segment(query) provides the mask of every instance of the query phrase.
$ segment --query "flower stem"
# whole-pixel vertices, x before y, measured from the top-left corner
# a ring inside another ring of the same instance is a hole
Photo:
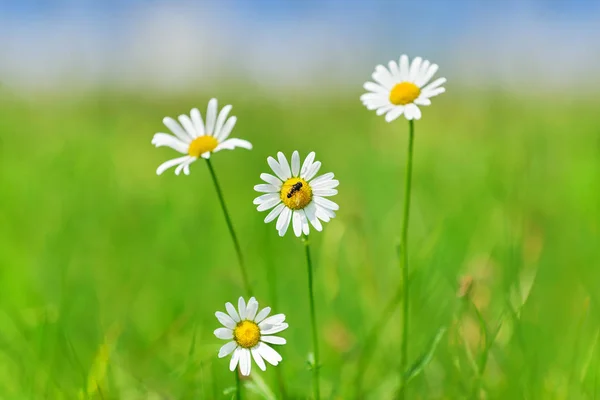
[[[307,263],[308,279],[308,285],[310,305],[310,310],[312,331],[313,351],[314,356],[313,375],[313,382],[314,400],[320,400],[319,372],[320,365],[319,360],[318,331],[317,326],[314,297],[313,284],[313,268],[311,259],[309,241],[307,235],[303,235],[302,240],[305,246],[305,251]]]
[[[236,369],[235,373],[236,379],[236,400],[242,400],[242,388],[240,376],[238,371]]]
[[[414,121],[409,119],[409,134],[408,151],[406,168],[404,208],[400,247],[401,247],[400,267],[401,271],[402,303],[402,322],[401,341],[400,364],[400,380],[401,384],[398,399],[404,400],[405,396],[406,382],[405,375],[408,357],[408,339],[409,307],[409,285],[408,262],[408,249],[407,247],[411,192],[413,153],[414,131]]]
[[[221,205],[226,221],[230,234],[232,238],[241,272],[244,286],[247,295],[251,297],[252,292],[240,246],[230,217],[226,205],[224,198],[213,167],[209,158],[206,161]]]

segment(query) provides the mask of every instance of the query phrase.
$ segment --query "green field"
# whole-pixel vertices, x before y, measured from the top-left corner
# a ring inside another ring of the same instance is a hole
[[[311,343],[303,244],[289,232],[283,239],[252,203],[260,172],[268,172],[266,157],[280,151],[316,152],[325,172],[333,171],[341,183],[335,200],[341,209],[321,233],[311,232],[316,270],[316,288],[322,352],[321,384],[324,399],[390,399],[399,385],[399,307],[379,330],[378,345],[365,340],[396,292],[400,275],[396,250],[401,226],[407,122],[402,118],[391,124],[361,106],[357,91],[321,97],[315,94],[273,94],[229,91],[170,97],[151,93],[22,96],[4,90],[0,94],[0,399],[230,399],[235,382],[228,360],[215,357],[223,342],[212,335],[219,324],[213,314],[244,293],[235,254],[205,162],[193,163],[190,176],[175,176],[172,169],[156,177],[156,166],[177,155],[168,148],[155,149],[150,142],[154,133],[165,130],[161,118],[188,112],[193,106],[203,110],[213,94],[224,104],[232,103],[239,122],[231,136],[251,140],[255,150],[223,151],[212,158],[238,232],[258,302],[286,314],[290,328],[282,334],[289,343],[280,348],[284,361],[263,373],[253,366],[256,382],[266,384],[277,398],[303,399],[310,396],[311,375],[306,362]],[[596,399],[600,391],[600,102],[582,99],[575,103],[557,96],[537,97],[506,93],[476,93],[449,86],[447,93],[433,100],[416,126],[413,202],[410,231],[410,363],[426,352],[439,329],[447,328],[429,364],[408,386],[409,399]],[[358,360],[365,344],[375,350],[364,373],[358,373]],[[469,296],[456,297],[463,276],[474,279]],[[264,398],[249,388],[246,399]]]

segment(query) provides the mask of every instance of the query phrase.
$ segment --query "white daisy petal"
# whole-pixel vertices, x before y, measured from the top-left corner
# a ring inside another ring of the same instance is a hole
[[[259,323],[259,327],[262,329],[267,326],[271,326],[278,325],[284,322],[286,317],[285,318],[285,314],[276,314],[265,319]]]
[[[413,119],[418,120],[421,118],[421,112],[418,106],[414,104],[410,104],[406,106],[409,107],[412,109],[411,115],[412,113]]]
[[[414,83],[417,77],[418,72],[419,72],[422,60],[422,58],[421,57],[417,57],[412,61],[409,73],[409,77],[408,79],[409,81]]]
[[[178,117],[179,121],[186,132],[190,137],[192,139],[196,138],[198,136],[195,128],[192,122],[192,121],[188,115],[183,114]]]
[[[264,203],[266,201],[274,199],[279,199],[280,197],[281,196],[277,193],[268,193],[258,197],[253,200],[253,203],[257,205],[260,204]]]
[[[277,228],[279,236],[284,236],[290,224],[292,213],[290,209],[286,207],[287,208],[284,208],[279,217],[277,223],[278,227],[279,225],[281,227]],[[281,225],[280,223],[281,220]]]
[[[282,361],[282,358],[280,354],[268,345],[262,342],[258,344],[257,350],[262,357],[273,366],[277,366],[280,361]]]
[[[268,210],[274,207],[280,203],[281,199],[276,194],[276,197],[263,202],[262,203],[258,205],[257,210],[258,211],[260,212]]]
[[[400,107],[396,107],[390,111],[386,114],[385,119],[387,122],[391,122],[398,118],[404,112],[405,112],[406,107],[402,106],[398,106]]]
[[[214,130],[213,135],[218,140],[219,140],[221,135],[221,131],[229,113],[231,111],[232,107],[231,105],[226,105],[219,111]]]
[[[224,149],[228,150],[232,150],[238,147],[243,148],[250,150],[252,149],[252,144],[248,141],[241,139],[236,138],[232,138],[227,140],[226,140],[217,145],[217,146],[213,152],[217,152]]]
[[[261,322],[268,316],[271,311],[271,308],[269,307],[265,307],[257,314],[254,320],[256,323],[260,323]]]
[[[414,102],[414,104],[422,106],[427,106],[431,105],[431,100],[428,98],[422,97],[418,97]]]
[[[311,167],[314,161],[316,154],[315,152],[310,152],[307,156],[302,165],[300,173],[300,177],[304,179],[306,179],[305,177],[308,171]]]
[[[221,347],[219,351],[218,356],[220,358],[222,358],[232,353],[237,347],[237,343],[234,341],[230,341]]]
[[[261,334],[266,335],[270,335],[278,333],[288,328],[288,324],[287,323],[283,323],[281,324],[272,326],[272,325],[267,326],[264,330],[261,330]]]
[[[234,371],[235,370],[237,366],[242,352],[242,348],[241,347],[237,347],[233,353],[232,358],[231,358],[229,367],[230,371]]]
[[[393,78],[388,70],[382,65],[377,65],[375,71],[372,75],[372,79],[387,89],[391,89],[395,83]]]
[[[259,184],[254,186],[254,190],[258,192],[267,193],[272,193],[279,192],[280,189],[270,184]]]
[[[248,302],[246,310],[246,319],[250,320],[254,320],[256,316],[258,309],[259,305],[257,301],[254,297],[251,297]]]
[[[190,156],[185,156],[169,160],[163,163],[157,168],[156,173],[157,175],[161,175],[164,171],[174,166],[179,165],[184,162],[188,160],[189,160]]]
[[[445,88],[441,87],[439,88],[438,88],[424,92],[423,95],[429,97],[433,97],[445,92]]]
[[[395,106],[391,104],[384,106],[377,109],[376,112],[377,115],[380,116],[387,113],[396,108],[403,108],[403,106]]]
[[[299,211],[294,211],[293,214],[292,219],[292,223],[294,234],[299,238],[302,234],[302,224],[301,215]]]
[[[311,167],[304,176],[303,179],[310,181],[318,172],[321,166],[321,162],[319,161],[312,163]]]
[[[214,136],[214,130],[217,113],[217,109],[218,105],[216,98],[212,98],[209,102],[207,108],[206,118],[205,131],[207,135]]]
[[[418,71],[414,82],[418,87],[422,87],[422,83],[423,78],[428,70],[429,69],[430,61],[426,60],[423,60]]]
[[[389,61],[388,66],[390,73],[394,80],[399,80],[400,78],[399,69],[398,65],[395,61],[391,60],[393,61]]]
[[[227,311],[230,316],[236,323],[241,321],[240,317],[232,303],[228,302],[225,306]]]
[[[331,210],[335,211],[339,210],[339,206],[337,204],[330,200],[319,196],[314,196],[313,199],[314,200],[316,204]]]
[[[283,181],[288,180],[286,179],[290,178],[285,176],[284,170],[281,166],[278,161],[277,161],[272,157],[267,157],[267,162],[270,167],[277,176],[277,177]]]
[[[334,178],[334,173],[330,172],[319,176],[310,181],[310,184],[313,188],[318,186],[323,183],[327,182]]]
[[[166,118],[163,118],[163,123],[181,140],[186,143],[190,143],[192,139],[192,138],[179,124],[179,123],[172,118],[168,117],[164,117]]]
[[[266,366],[264,361],[258,350],[258,345],[251,349],[252,356],[254,360],[257,365],[262,371],[266,371]]]
[[[279,164],[283,173],[283,178],[281,179],[287,179],[291,178],[291,171],[290,166],[285,156],[282,152],[278,152],[277,156]]]
[[[260,178],[266,182],[280,188],[283,183],[280,179],[270,174],[265,173],[261,173]]]
[[[313,226],[317,231],[322,231],[323,228],[321,223],[319,219],[317,218],[316,213],[317,208],[314,202],[311,202],[304,210],[307,218]]]
[[[400,56],[399,63],[400,77],[403,82],[404,81],[408,80],[410,68],[409,59],[407,55],[404,54]]]
[[[365,90],[375,93],[379,94],[388,95],[388,90],[382,86],[372,82],[366,82],[363,86]]]
[[[300,168],[300,157],[298,151],[294,151],[292,155],[291,164],[291,175],[296,178],[299,174]]]
[[[413,105],[412,104],[408,104],[405,108],[404,113],[405,118],[410,121],[411,120],[413,119],[413,113],[414,109],[412,107],[408,107]]]
[[[335,188],[339,186],[339,181],[334,179],[324,181],[317,184],[313,184],[311,181],[311,187],[314,189],[331,189]]]
[[[202,136],[205,135],[204,123],[200,112],[197,108],[193,108],[190,113],[191,119],[193,123],[198,136]]]
[[[156,133],[153,137],[151,143],[157,147],[162,147],[164,146],[169,147],[177,151],[182,154],[188,154],[189,145],[185,143],[176,137],[172,135],[164,133]]]
[[[218,137],[216,137],[218,141],[223,141],[227,139],[231,133],[237,121],[237,117],[233,116],[227,120],[227,121],[222,129],[221,129]]]
[[[189,169],[190,163],[187,163],[184,167],[183,171],[185,175],[190,175],[190,167]]]
[[[316,210],[316,216],[321,220],[325,222],[329,222],[331,218],[335,218],[335,212],[324,207],[317,205]]]
[[[323,197],[324,196],[333,196],[338,194],[338,191],[334,189],[314,188],[313,190],[313,194],[319,196]]]
[[[240,356],[240,371],[243,376],[249,376],[251,371],[251,353],[249,349],[243,348],[241,353]]]
[[[279,216],[285,207],[286,206],[282,203],[278,205],[265,217],[264,221],[265,223],[269,223]]]
[[[278,336],[261,336],[261,341],[267,343],[279,345],[283,345],[286,344],[286,339],[283,338]]]
[[[310,231],[310,228],[307,217],[305,213],[305,209],[299,211],[301,216],[302,229],[302,233],[305,235],[309,235]]]
[[[239,297],[238,302],[238,311],[240,318],[242,321],[246,319],[246,305],[245,301],[243,297]]]
[[[234,329],[236,325],[236,323],[228,314],[218,311],[215,314],[220,323],[224,325],[225,327],[230,329]]]
[[[447,81],[446,78],[441,77],[443,78],[439,78],[429,84],[422,89],[422,92],[427,92],[437,88],[444,84]]]
[[[426,85],[431,79],[435,74],[439,68],[440,67],[436,64],[431,64],[433,65],[430,65],[421,78],[419,83],[417,84],[420,86]]]
[[[233,339],[233,331],[232,329],[224,328],[217,328],[214,332],[215,336],[220,339],[228,340]]]

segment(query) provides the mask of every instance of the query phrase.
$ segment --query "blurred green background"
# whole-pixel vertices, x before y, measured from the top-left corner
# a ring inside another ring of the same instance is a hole
[[[266,157],[280,151],[316,152],[325,172],[333,171],[340,181],[337,217],[320,233],[311,232],[316,268],[316,287],[322,358],[322,390],[325,398],[389,399],[398,384],[400,315],[395,311],[382,326],[379,317],[396,292],[399,272],[396,250],[400,230],[407,124],[402,118],[391,124],[360,106],[358,84],[355,91],[321,95],[289,92],[284,96],[234,87],[197,95],[101,91],[82,94],[25,96],[4,89],[0,103],[0,399],[205,399],[232,398],[223,392],[235,385],[227,360],[215,357],[222,342],[211,333],[219,325],[213,313],[243,293],[234,251],[206,165],[202,161],[192,164],[190,176],[154,175],[157,165],[176,156],[170,148],[155,149],[150,143],[153,133],[166,130],[160,120],[204,107],[213,94],[223,104],[233,104],[239,122],[231,136],[251,140],[255,149],[218,152],[212,159],[235,223],[258,301],[288,315],[287,345],[279,348],[285,360],[278,366],[255,372],[278,398],[307,398],[312,378],[305,362],[311,346],[305,267],[301,242],[290,233],[282,239],[252,204],[260,172],[268,172]],[[428,366],[410,383],[409,396],[415,399],[594,399],[600,392],[600,249],[600,136],[599,103],[592,95],[575,102],[557,96],[525,95],[504,91],[475,91],[450,85],[416,124],[413,202],[410,230],[410,361],[427,351],[439,328],[447,328]],[[368,367],[358,378],[357,359],[365,345],[374,349]],[[473,281],[466,296],[458,296],[460,281]],[[366,340],[373,327],[380,335],[378,345]],[[484,370],[481,366],[487,335],[489,350]],[[263,398],[249,389],[247,398]]]

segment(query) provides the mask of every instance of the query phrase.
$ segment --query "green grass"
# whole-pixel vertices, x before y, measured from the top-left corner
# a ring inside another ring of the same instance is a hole
[[[191,176],[155,175],[156,166],[175,155],[170,149],[155,149],[150,143],[153,133],[165,130],[160,119],[205,107],[208,97],[109,93],[26,99],[4,92],[0,102],[0,399],[85,399],[89,377],[101,378],[101,393],[91,387],[89,399],[205,399],[232,398],[222,393],[235,385],[227,360],[215,357],[221,342],[211,333],[218,325],[214,313],[244,293],[233,248],[205,163],[194,163]],[[409,356],[411,363],[424,353],[440,328],[447,328],[428,366],[409,383],[409,399],[487,398],[492,399],[594,399],[600,392],[600,249],[600,122],[597,101],[574,103],[494,93],[468,93],[454,87],[428,107],[416,127],[413,202],[410,231],[411,313]],[[280,151],[316,151],[325,172],[333,171],[340,181],[338,217],[312,235],[322,359],[322,392],[325,398],[351,399],[357,397],[357,359],[368,333],[397,289],[399,274],[396,248],[400,234],[407,125],[404,119],[390,125],[361,106],[356,92],[321,98],[299,94],[277,102],[277,95],[239,95],[232,91],[220,96],[222,102],[232,103],[239,120],[233,136],[251,140],[256,148],[216,154],[213,161],[237,229],[258,301],[286,314],[289,325],[281,366],[257,373],[279,398],[278,369],[289,398],[308,398],[312,376],[306,363],[311,344],[303,244],[291,234],[279,239],[273,224],[265,225],[252,203],[259,174],[267,171],[266,157]],[[365,399],[388,399],[398,387],[400,315],[397,310],[380,330],[380,341],[361,380]],[[458,280],[467,274],[475,280],[469,298],[457,299]],[[487,332],[489,352],[481,375],[477,372],[483,364],[483,324]],[[107,335],[110,356],[97,357]]]

